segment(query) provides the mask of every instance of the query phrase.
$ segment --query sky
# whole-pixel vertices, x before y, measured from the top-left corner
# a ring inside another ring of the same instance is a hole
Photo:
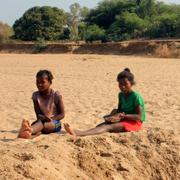
[[[32,7],[37,6],[54,6],[66,10],[64,11],[69,11],[69,6],[77,1],[82,7],[85,6],[89,8],[92,8],[97,6],[98,2],[102,1],[100,0],[0,0],[1,1],[0,10],[0,21],[1,21],[8,24],[12,26],[14,22],[22,16],[25,11]],[[173,3],[180,4],[180,0],[160,0],[168,3]]]

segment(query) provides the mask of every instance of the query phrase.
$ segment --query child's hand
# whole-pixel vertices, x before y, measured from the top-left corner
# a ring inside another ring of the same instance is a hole
[[[51,122],[51,118],[47,116],[39,114],[38,117],[39,120],[46,122]]]
[[[49,116],[45,116],[46,123],[47,122],[51,122],[52,120]]]
[[[108,118],[108,116],[104,118],[105,120],[105,122],[110,123],[120,122],[120,120],[124,118],[125,113],[118,113],[112,116],[109,116]]]
[[[125,117],[125,113],[123,112],[121,113],[119,113],[119,115],[120,119],[124,119]]]
[[[115,115],[116,115],[118,110],[117,109],[113,109],[110,114],[103,116],[104,119],[110,118],[111,117]]]
[[[121,121],[120,120],[120,118],[118,114],[108,117],[103,118],[105,119],[105,122],[109,123],[113,123]]]
[[[114,123],[118,121],[118,120],[113,117],[112,117],[105,119],[105,122],[108,123]]]

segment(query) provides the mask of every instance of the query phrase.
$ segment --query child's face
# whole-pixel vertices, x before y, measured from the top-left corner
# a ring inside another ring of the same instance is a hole
[[[39,91],[41,92],[45,91],[49,89],[51,84],[48,80],[48,77],[44,76],[40,77],[39,76],[36,80],[36,85]]]
[[[130,92],[131,90],[132,85],[130,81],[126,78],[122,79],[119,81],[119,87],[122,92],[125,93],[125,94]]]

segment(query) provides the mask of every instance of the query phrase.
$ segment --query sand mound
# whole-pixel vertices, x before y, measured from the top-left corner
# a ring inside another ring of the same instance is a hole
[[[26,141],[22,140],[16,140],[7,146],[7,143],[1,143],[0,151],[1,157],[0,173],[1,179],[51,179],[100,179],[104,180],[117,179],[136,179],[140,180],[149,179],[176,179],[180,178],[178,166],[180,162],[179,159],[179,140],[173,131],[167,131],[157,128],[155,130],[149,129],[136,133],[116,134],[106,134],[98,136],[79,138],[73,144],[71,137],[65,137],[67,136],[53,134],[49,136],[42,136],[35,139]]]

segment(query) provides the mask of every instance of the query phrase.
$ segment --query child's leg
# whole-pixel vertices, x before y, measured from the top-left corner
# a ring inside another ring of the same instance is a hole
[[[38,133],[40,133],[44,127],[44,126],[41,120],[38,120],[36,121],[31,124],[32,134],[35,135]]]
[[[91,129],[85,131],[73,130],[70,126],[70,125],[66,123],[65,125],[64,123],[64,127],[66,131],[72,135],[79,136],[95,135],[100,134],[107,132],[124,132],[124,127],[121,123],[107,124],[103,124]]]
[[[95,127],[98,127],[106,124],[107,125],[109,123],[103,122],[99,124]]]
[[[47,122],[43,124],[45,125],[44,126],[42,130],[42,133],[47,134],[55,132],[55,128],[56,128],[55,124],[52,122]]]
[[[42,122],[39,120],[38,120],[34,122],[33,122],[31,126],[30,125],[28,120],[23,120],[22,123],[19,133],[18,137],[20,138],[24,138],[26,139],[30,138],[32,134],[34,135],[40,132],[41,132],[41,131],[43,128],[44,127]]]

